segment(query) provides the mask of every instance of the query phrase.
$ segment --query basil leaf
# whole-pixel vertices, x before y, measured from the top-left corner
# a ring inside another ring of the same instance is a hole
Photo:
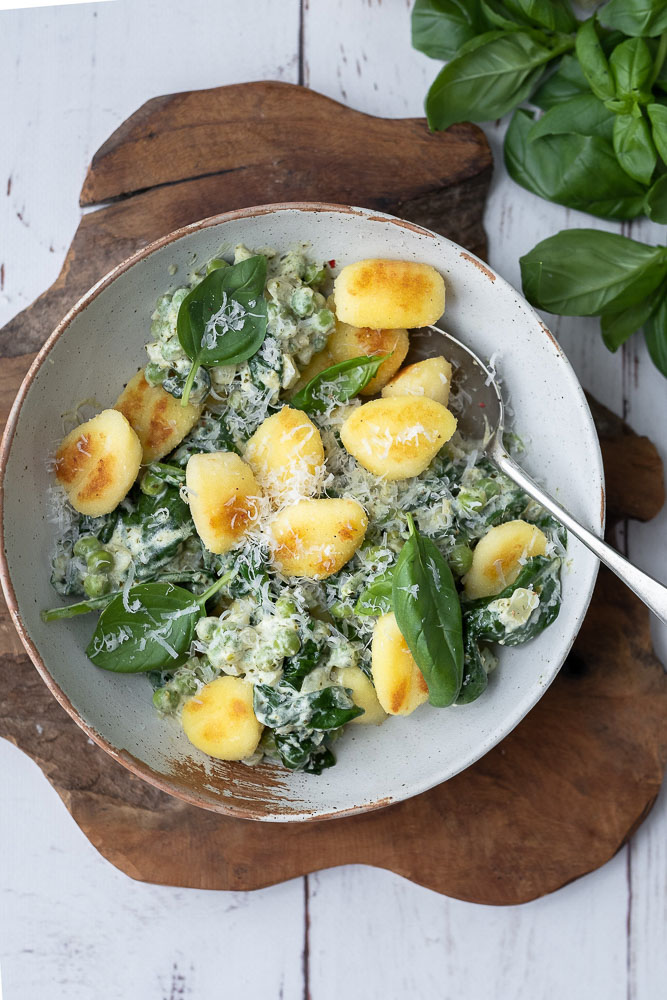
[[[387,613],[392,610],[392,587],[394,567],[376,579],[373,584],[366,588],[359,597],[355,606],[355,614],[363,616],[375,616]]]
[[[647,214],[652,221],[663,224],[667,224],[667,174],[663,174],[651,187],[646,196],[645,209]]]
[[[586,135],[597,135],[607,140],[612,140],[614,116],[595,95],[589,93],[579,95],[552,107],[531,126],[528,136],[531,142],[545,135],[574,133]]]
[[[478,643],[469,631],[465,636],[464,647],[464,666],[462,686],[456,701],[457,706],[471,703],[481,696],[488,686],[488,679]]]
[[[617,234],[587,229],[564,230],[542,241],[520,260],[523,290],[529,301],[537,307],[563,315],[598,315],[622,310],[639,302],[661,285],[667,274],[667,248],[646,245]]]
[[[416,531],[412,518],[408,515],[410,536],[404,545],[397,561],[392,584],[392,604],[398,626],[428,686],[430,704],[441,707],[451,705],[459,695],[463,674],[463,643],[461,605],[450,568],[434,543]]]
[[[541,556],[530,558],[523,567],[516,580],[497,595],[468,602],[464,610],[466,634],[474,637],[478,640],[510,646],[517,645],[535,637],[553,622],[559,613],[561,602],[560,568],[562,560]],[[539,604],[530,615],[526,622],[509,632],[492,605],[497,601],[509,598],[520,588],[534,590],[539,596]]]
[[[326,368],[312,379],[297,393],[290,399],[290,406],[308,412],[324,412],[332,402],[343,403],[355,396],[366,387],[377,373],[381,365],[391,354],[359,357],[347,360]]]
[[[428,92],[425,105],[429,125],[432,130],[445,129],[453,123],[466,120],[487,121],[500,117],[529,96],[542,72],[544,65],[557,56],[563,49],[549,48],[535,40],[527,31],[497,34],[479,47],[455,58],[443,68]]]
[[[177,333],[181,346],[193,363],[182,396],[182,403],[186,405],[198,367],[237,364],[248,359],[257,352],[265,337],[267,322],[267,305],[263,295],[266,278],[267,261],[263,255],[256,255],[229,267],[215,269],[187,294],[180,306],[177,321]]]
[[[650,317],[646,323],[644,329],[645,340],[651,359],[660,372],[667,377],[667,294],[665,294],[658,308]]]
[[[416,49],[433,58],[445,61],[454,57],[462,45],[480,33],[484,28],[484,21],[480,14],[479,5],[475,0],[416,0],[411,17],[412,45]]]
[[[134,673],[176,667],[188,652],[194,636],[195,625],[202,612],[201,599],[181,587],[160,583],[145,583],[131,588],[127,596],[120,594],[103,610],[86,652],[91,661],[103,669],[120,673]]]
[[[355,705],[346,689],[339,685],[331,685],[320,690],[303,694],[297,692],[291,687],[280,684],[276,687],[259,684],[254,687],[254,710],[258,720],[264,725],[274,729],[284,729],[292,727],[314,731],[328,731],[341,727],[353,719],[363,714],[363,709]]]
[[[644,298],[637,303],[618,312],[603,314],[601,318],[601,328],[604,343],[610,351],[614,352],[634,333],[640,329],[658,306],[662,293],[662,289],[657,289],[654,293]]]
[[[613,140],[614,150],[621,166],[627,174],[635,180],[646,185],[649,184],[657,162],[657,153],[651,135],[651,131],[645,118],[631,115],[616,115],[613,127]]]
[[[650,103],[646,108],[652,127],[652,137],[658,152],[664,163],[667,164],[667,104]]]
[[[524,17],[535,24],[551,31],[570,33],[576,29],[577,22],[567,0],[505,0],[506,5],[511,12]]]
[[[525,29],[526,25],[526,19],[522,17],[519,21],[511,19],[508,12],[498,0],[481,0],[481,10],[485,18],[489,24],[507,31],[513,31]]]
[[[525,110],[518,110],[511,120],[504,144],[505,163],[512,178],[524,187],[543,198],[602,217],[623,219],[638,216],[644,210],[645,188],[631,179],[619,165],[611,144],[598,136],[585,136],[573,134],[548,135],[532,141],[528,138],[533,122],[531,115]]]
[[[594,16],[581,24],[577,32],[575,43],[576,54],[584,74],[595,96],[602,101],[614,98],[616,94],[615,84],[608,63],[597,34]]]
[[[653,37],[667,30],[667,6],[663,0],[611,0],[597,11],[600,22],[611,28],[615,28],[627,35]]]
[[[562,59],[557,70],[541,85],[531,98],[532,103],[545,110],[555,106],[561,102],[588,92],[589,88],[588,82],[582,71],[580,63],[573,55],[565,54]]]
[[[653,64],[651,53],[648,46],[642,38],[630,38],[615,47],[610,56],[609,62],[616,86],[616,95],[620,97],[625,95],[638,96],[647,84],[652,74]]]

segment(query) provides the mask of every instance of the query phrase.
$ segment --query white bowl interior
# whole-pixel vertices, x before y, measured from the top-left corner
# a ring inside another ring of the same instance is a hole
[[[160,720],[152,708],[150,682],[143,676],[119,676],[94,668],[83,652],[95,623],[92,615],[46,625],[40,619],[40,610],[60,603],[49,582],[48,562],[55,529],[49,518],[48,488],[53,480],[46,461],[61,438],[61,415],[91,397],[102,407],[112,405],[122,386],[145,360],[144,343],[149,337],[150,316],[159,295],[183,282],[192,265],[242,241],[251,248],[290,246],[309,241],[315,258],[335,259],[337,267],[364,257],[388,257],[427,262],[442,272],[448,289],[444,327],[486,358],[498,351],[497,366],[515,415],[514,424],[529,446],[524,465],[589,528],[601,530],[602,469],[597,437],[583,393],[564,355],[520,294],[461,248],[437,235],[368,211],[300,206],[240,215],[194,229],[136,261],[86,302],[52,346],[25,395],[9,453],[5,477],[4,530],[7,561],[23,627],[66,706],[100,743],[151,781],[208,808],[256,818],[277,820],[304,819],[387,804],[424,790],[455,775],[500,741],[539,699],[562,664],[586,611],[597,570],[597,559],[572,538],[563,574],[564,600],[558,620],[531,643],[500,651],[500,664],[484,696],[472,705],[441,710],[425,706],[411,717],[390,719],[381,728],[352,727],[336,745],[338,765],[319,776],[289,773],[265,764],[257,768],[212,761],[189,744],[177,724]]]

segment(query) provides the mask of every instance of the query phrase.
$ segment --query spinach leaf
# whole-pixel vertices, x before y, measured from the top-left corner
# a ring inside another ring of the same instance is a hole
[[[263,295],[266,278],[267,261],[263,255],[256,255],[231,266],[213,270],[185,297],[178,310],[177,329],[179,343],[193,363],[182,394],[182,403],[186,406],[198,369],[203,365],[207,367],[237,364],[250,358],[260,347],[266,334],[267,318],[267,305]]]
[[[284,766],[291,770],[300,770],[318,775],[325,769],[331,767],[336,763],[334,755],[326,745],[302,731],[283,734],[277,732],[274,737],[275,745]]]
[[[646,42],[640,38],[630,38],[615,47],[610,56],[609,64],[614,78],[617,97],[629,96],[638,98],[649,83],[653,67],[653,62],[649,48]]]
[[[429,90],[426,100],[426,111],[429,125],[432,130],[444,129],[453,123],[465,120],[486,121],[500,117],[529,96],[536,84],[546,64],[571,46],[571,40],[552,47],[542,44],[526,31],[501,32],[476,48],[456,57],[443,68]]]
[[[528,134],[529,142],[546,135],[575,133],[586,135],[597,135],[608,140],[612,140],[614,116],[594,94],[579,94],[552,107],[532,125]]]
[[[667,247],[649,246],[617,234],[587,229],[564,230],[541,242],[520,260],[523,290],[532,305],[565,315],[595,315],[619,311],[635,305],[661,285],[667,274]]]
[[[555,106],[564,101],[588,93],[589,85],[577,58],[566,53],[562,59],[557,70],[542,83],[531,99],[532,103],[545,110]]]
[[[640,329],[651,315],[658,307],[662,293],[661,288],[642,299],[637,303],[618,312],[602,314],[601,319],[601,329],[604,342],[608,349],[614,352],[634,333]]]
[[[461,606],[451,571],[437,547],[427,538],[422,536],[416,531],[412,517],[408,514],[409,537],[402,549],[395,567],[392,584],[392,604],[398,626],[428,686],[430,703],[437,706],[447,706],[454,702],[460,690],[463,673],[463,644]]]
[[[197,621],[203,614],[206,601],[227,581],[223,576],[199,597],[183,588],[165,583],[144,583],[131,588],[128,594],[120,593],[104,609],[86,651],[89,658],[96,666],[118,673],[130,673],[170,669],[176,666],[189,651]]]
[[[166,485],[164,489],[156,495],[133,492],[134,508],[127,514],[121,513],[116,530],[116,540],[133,552],[137,579],[141,580],[153,575],[179,552],[182,543],[196,533],[188,504],[183,501],[178,488]]]
[[[658,178],[649,190],[646,196],[646,213],[652,221],[663,224],[667,224],[667,173]]]
[[[488,685],[488,677],[477,641],[470,632],[466,632],[464,642],[464,665],[462,686],[456,701],[457,705],[469,704],[476,700],[486,689]]]
[[[638,216],[644,209],[645,188],[630,178],[620,166],[610,143],[599,137],[570,134],[548,135],[531,141],[529,136],[533,121],[531,114],[521,109],[514,114],[507,132],[504,145],[505,163],[512,178],[524,187],[543,198],[603,217],[624,219]]]
[[[205,368],[199,368],[190,387],[189,401],[196,405],[203,402],[210,392],[211,382],[210,376]],[[181,399],[187,383],[188,378],[173,369],[169,369],[162,383],[162,388],[176,398]]]
[[[658,103],[649,103],[646,109],[652,126],[652,137],[658,152],[664,163],[667,164],[667,105]]]
[[[258,720],[264,725],[273,729],[286,730],[293,728],[326,732],[340,727],[362,714],[363,710],[354,704],[346,689],[337,684],[304,694],[296,692],[291,686],[280,684],[276,687],[259,684],[254,687],[254,710]]]
[[[583,72],[595,96],[602,101],[614,98],[616,94],[615,84],[608,63],[597,34],[594,16],[581,24],[577,32],[575,43],[576,54]]]
[[[325,369],[308,382],[302,389],[291,398],[290,405],[294,408],[309,412],[324,412],[332,402],[343,403],[354,397],[365,388],[377,373],[381,365],[391,354],[364,356],[346,360]]]
[[[152,462],[145,469],[144,476],[149,475],[153,477],[156,481],[164,484],[164,486],[174,486],[180,488],[185,482],[185,471],[181,466],[160,462]]]
[[[455,56],[463,44],[476,36],[485,27],[477,0],[416,0],[411,17],[412,45],[416,49],[433,58],[445,61]]]
[[[387,613],[392,610],[392,590],[394,569],[393,567],[380,576],[360,594],[355,606],[355,614],[363,616],[375,616]]]
[[[310,635],[306,635],[302,640],[302,646],[298,653],[284,659],[282,681],[299,692],[304,679],[317,665],[323,654],[323,643],[317,641]]]
[[[551,624],[559,614],[561,600],[560,568],[561,560],[538,555],[528,560],[516,580],[497,595],[468,602],[464,606],[464,619],[466,634],[480,641],[493,642],[509,646],[518,645],[533,638]],[[506,626],[500,619],[498,611],[492,607],[495,602],[510,598],[519,589],[531,589],[538,594],[540,602],[525,623],[508,632]]]
[[[667,6],[663,0],[608,0],[610,1],[598,10],[598,16],[601,22],[608,27],[617,29],[627,35],[653,37],[658,35],[667,30]]]
[[[649,185],[657,160],[657,154],[648,123],[640,111],[639,116],[631,114],[620,114],[616,116],[613,128],[613,144],[616,155],[621,166],[628,175],[640,183]]]
[[[170,456],[170,461],[185,468],[190,457],[195,454],[223,451],[229,451],[239,453],[232,434],[222,415],[205,412],[192,430]]]
[[[105,608],[113,600],[123,593],[120,589],[97,598],[90,598],[68,605],[42,611],[40,615],[42,621],[48,622],[67,619]],[[198,584],[204,578],[202,574],[196,571],[191,572],[160,574],[159,583],[185,583]],[[146,582],[155,582],[151,580]]]
[[[654,364],[663,375],[667,376],[667,293],[665,293],[658,307],[652,314],[645,324],[644,331],[645,339],[649,354]]]

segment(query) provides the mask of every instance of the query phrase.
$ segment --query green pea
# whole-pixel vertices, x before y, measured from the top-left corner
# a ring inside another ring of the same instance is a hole
[[[298,317],[303,318],[310,316],[314,310],[314,292],[310,287],[304,286],[295,290],[292,294],[290,301],[290,308]]]
[[[100,549],[90,554],[87,559],[87,568],[93,572],[106,572],[114,565],[114,558],[111,553],[104,549]]]
[[[323,330],[328,330],[332,328],[335,321],[335,315],[327,308],[321,310],[315,315],[314,320],[315,325]]]
[[[276,615],[282,618],[287,618],[293,616],[298,611],[295,602],[290,597],[282,596],[276,601],[275,610]]]
[[[165,490],[166,486],[165,482],[153,473],[147,470],[141,477],[139,485],[142,493],[148,496],[157,496]]]
[[[301,642],[297,632],[286,631],[277,642],[277,646],[282,655],[289,656],[295,655],[301,648]]]
[[[92,553],[98,550],[102,547],[100,542],[95,536],[83,536],[78,539],[73,548],[74,555],[79,557],[86,558]]]
[[[146,381],[153,386],[161,385],[166,377],[167,369],[155,363],[152,362],[146,365],[145,374]]]
[[[466,543],[460,543],[454,546],[448,558],[448,562],[451,569],[455,575],[460,577],[466,574],[469,570],[472,564],[473,554],[471,549]]]
[[[484,491],[487,500],[497,495],[501,492],[501,488],[497,480],[490,478],[484,478],[477,484],[478,488]]]
[[[337,618],[345,618],[350,617],[353,613],[353,609],[347,604],[341,601],[337,601],[329,608],[331,615]]]
[[[91,598],[100,597],[108,593],[111,587],[110,581],[106,575],[96,573],[92,573],[86,575],[83,579],[83,587],[87,596]]]
[[[471,513],[479,510],[485,505],[487,498],[483,489],[473,488],[461,489],[457,497],[457,501],[462,510],[465,512]]]
[[[177,707],[180,700],[178,693],[166,687],[162,687],[155,690],[152,698],[155,708],[164,713],[171,713]]]
[[[306,284],[317,287],[323,283],[327,277],[327,273],[324,267],[320,268],[315,264],[311,264],[306,265],[304,272],[303,279]]]
[[[228,262],[221,258],[213,258],[207,263],[206,270],[207,274],[211,273],[215,270],[223,268],[229,266]]]
[[[170,682],[169,687],[175,692],[180,695],[193,695],[197,690],[197,681],[191,671],[184,671],[180,673],[176,673]]]

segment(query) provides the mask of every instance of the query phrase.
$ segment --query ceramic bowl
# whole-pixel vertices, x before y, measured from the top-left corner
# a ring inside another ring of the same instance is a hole
[[[48,561],[55,530],[49,519],[48,491],[53,479],[46,462],[61,434],[61,416],[85,399],[94,398],[101,408],[114,404],[120,388],[145,360],[144,344],[149,338],[150,316],[159,295],[178,286],[193,265],[241,242],[251,247],[287,247],[307,240],[316,259],[336,260],[336,268],[364,257],[389,257],[425,262],[440,270],[447,284],[446,329],[486,358],[494,354],[514,411],[514,426],[528,443],[524,465],[586,526],[599,532],[604,518],[603,476],[597,435],[581,387],[557,342],[521,295],[474,255],[439,235],[402,220],[362,209],[318,204],[288,204],[245,209],[198,222],[152,244],[109,272],[66,316],[43,347],[23,383],[10,416],[2,449],[5,494],[0,519],[4,536],[3,581],[10,610],[25,647],[55,697],[89,736],[123,765],[152,784],[195,805],[237,817],[276,821],[309,820],[376,808],[422,792],[466,768],[506,736],[542,696],[560,668],[584,617],[597,573],[597,559],[571,538],[563,574],[563,605],[556,623],[527,645],[504,649],[485,695],[472,705],[441,710],[427,705],[408,718],[391,718],[381,727],[351,727],[336,746],[338,765],[317,776],[288,772],[273,765],[249,766],[212,760],[191,746],[176,723],[161,720],[152,708],[150,683],[144,675],[120,676],[95,668],[83,653],[94,625],[93,615],[44,625],[39,610],[59,603],[49,583]]]

